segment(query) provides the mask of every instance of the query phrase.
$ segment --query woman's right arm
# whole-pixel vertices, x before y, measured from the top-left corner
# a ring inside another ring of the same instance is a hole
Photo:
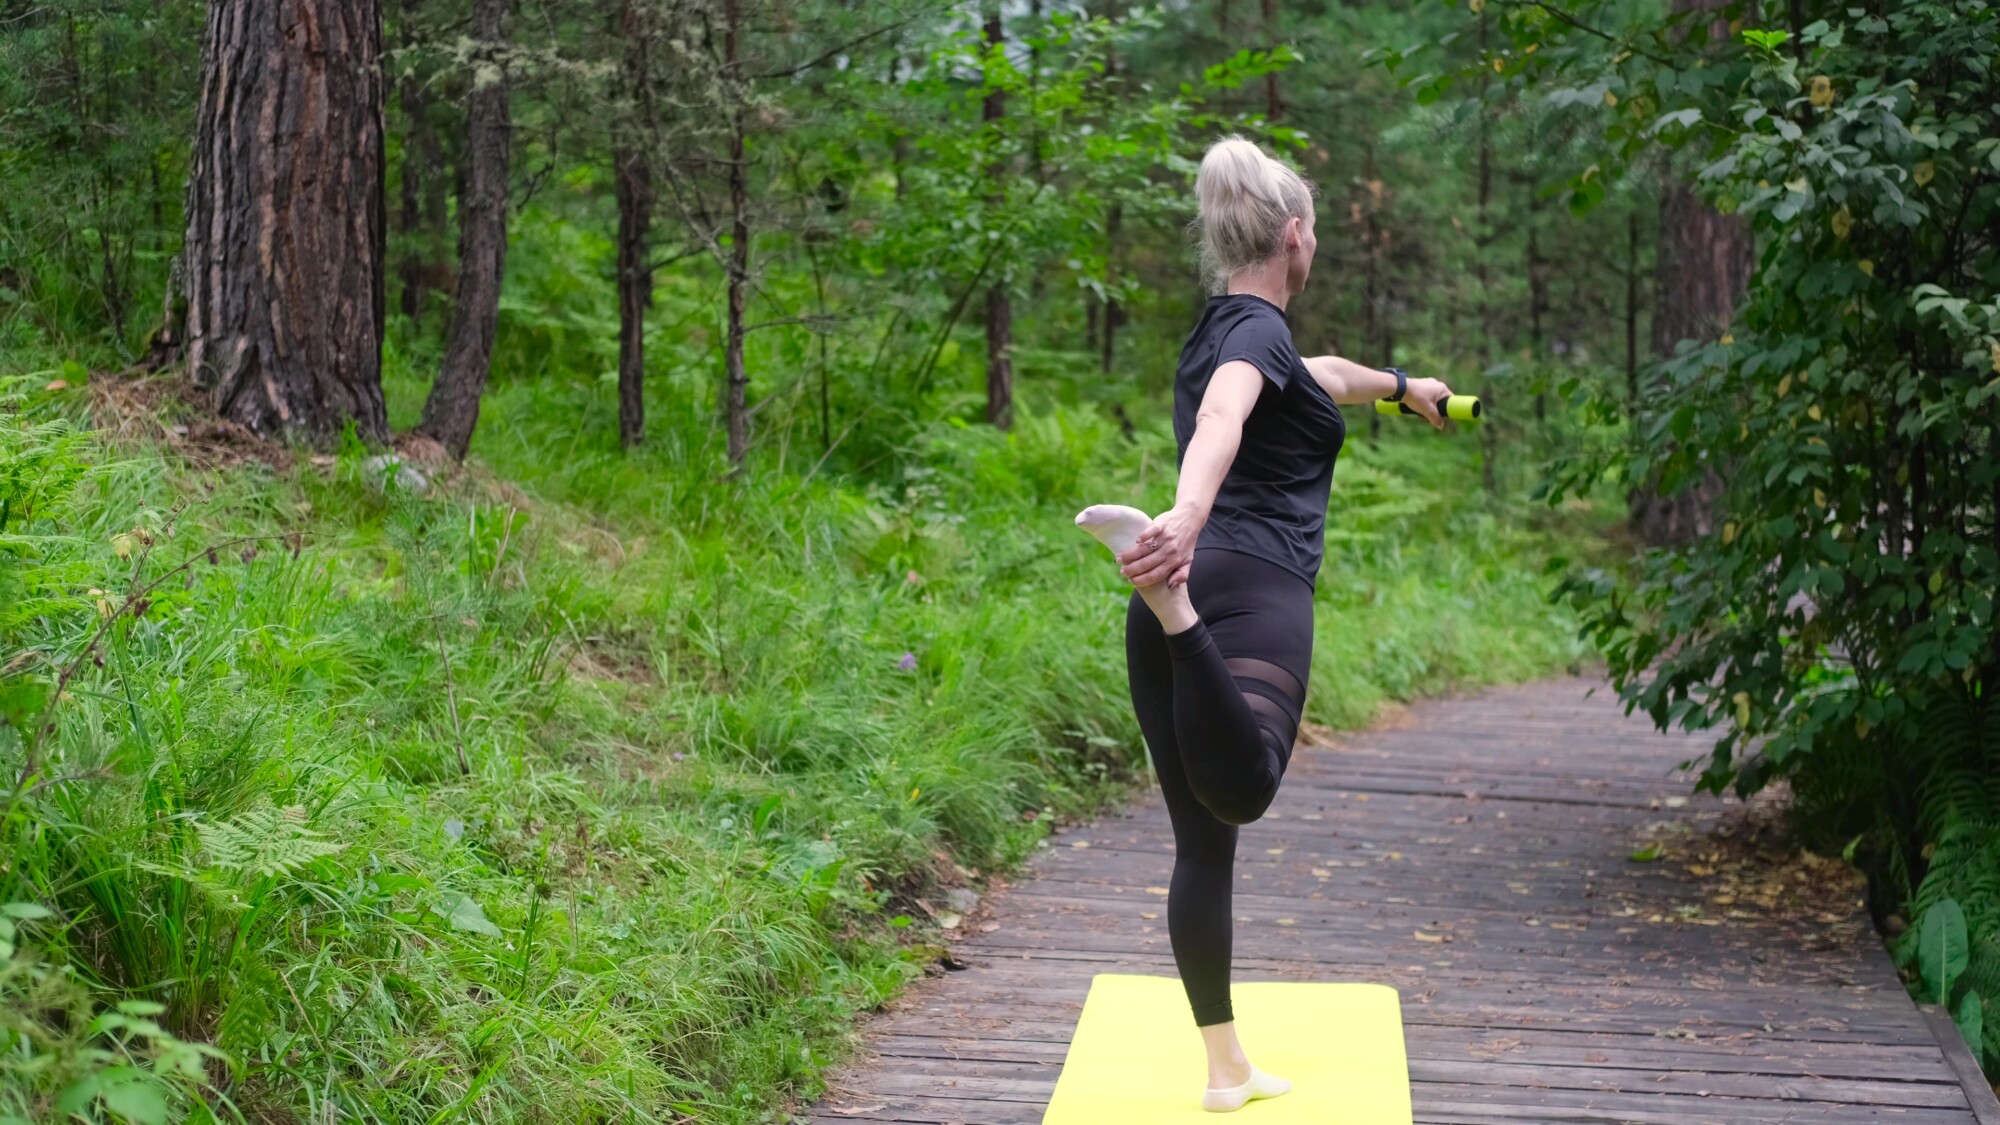
[[[1196,428],[1182,461],[1175,506],[1155,519],[1140,535],[1138,545],[1118,558],[1122,571],[1137,587],[1168,581],[1178,585],[1186,580],[1197,539],[1208,518],[1215,497],[1239,449],[1244,423],[1256,402],[1265,380],[1258,368],[1246,360],[1233,360],[1218,367],[1210,380],[1198,410]]]

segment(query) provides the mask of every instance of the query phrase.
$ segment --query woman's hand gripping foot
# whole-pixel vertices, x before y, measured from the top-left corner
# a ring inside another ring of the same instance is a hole
[[[1133,582],[1168,634],[1178,634],[1199,622],[1185,591],[1194,540],[1200,531],[1198,522],[1189,530],[1189,517],[1178,508],[1155,520],[1139,509],[1121,505],[1093,505],[1080,512],[1074,522],[1112,551],[1124,575]]]

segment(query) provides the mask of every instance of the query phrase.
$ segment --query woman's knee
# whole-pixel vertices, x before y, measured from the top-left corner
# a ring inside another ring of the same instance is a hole
[[[1267,771],[1259,771],[1256,776],[1228,781],[1218,779],[1206,784],[1194,785],[1195,794],[1212,815],[1225,824],[1244,825],[1260,819],[1275,798],[1278,787],[1278,777]]]

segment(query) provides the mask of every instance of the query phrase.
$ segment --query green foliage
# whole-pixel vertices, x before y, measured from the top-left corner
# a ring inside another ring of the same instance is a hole
[[[1560,465],[1549,494],[1585,493],[1603,481],[1658,481],[1669,494],[1717,471],[1728,484],[1714,532],[1681,549],[1649,552],[1630,576],[1574,568],[1561,588],[1607,656],[1622,694],[1664,726],[1720,730],[1701,785],[1747,793],[1780,776],[1792,779],[1804,830],[1868,867],[1878,910],[1921,918],[1899,947],[1926,999],[1950,1004],[1976,1039],[1979,1007],[1953,994],[1962,974],[1993,980],[1983,962],[2000,928],[2000,858],[1990,706],[2000,679],[1995,653],[1994,592],[2000,585],[2000,448],[1994,423],[2000,368],[2000,248],[1984,233],[2000,228],[2000,137],[1993,114],[1993,59],[2000,54],[2000,11],[1991,4],[1901,0],[1865,9],[1830,3],[1793,4],[1789,28],[1756,28],[1750,4],[1667,13],[1599,2],[1568,6],[1574,22],[1558,27],[1530,6],[1502,8],[1496,20],[1512,47],[1492,54],[1497,70],[1552,100],[1599,107],[1598,151],[1567,188],[1588,209],[1606,169],[1655,161],[1692,173],[1706,201],[1753,224],[1760,255],[1747,297],[1717,342],[1684,346],[1653,372],[1628,444]]]
[[[11,965],[71,966],[70,973],[19,976],[8,1016],[52,1063],[0,1077],[0,1096],[31,1120],[84,1079],[102,1112],[145,1121],[157,1097],[176,1121],[201,1106],[395,1120],[763,1119],[780,1097],[814,1092],[851,1012],[879,1004],[935,954],[936,929],[908,921],[932,881],[1007,866],[1033,848],[1050,820],[1091,812],[1145,776],[1117,644],[1126,594],[1100,549],[1068,524],[1078,505],[1113,495],[1157,505],[1173,486],[1152,455],[1171,440],[1156,406],[1130,442],[1106,413],[1027,401],[1015,432],[939,422],[867,477],[835,477],[766,450],[738,483],[718,485],[694,434],[619,451],[607,384],[519,378],[493,388],[475,451],[512,484],[477,473],[442,496],[380,491],[353,450],[328,463],[203,473],[148,445],[122,449],[56,424],[78,394],[19,400],[0,433],[62,434],[68,492],[42,501],[22,582],[102,589],[0,632],[8,678],[49,677],[81,654],[35,777],[20,785],[26,723],[0,726],[8,855],[0,896],[32,912]],[[1319,721],[1362,722],[1381,698],[1527,675],[1574,658],[1573,622],[1552,614],[1528,582],[1541,542],[1447,504],[1478,471],[1471,450],[1416,438],[1353,449],[1355,536],[1330,544],[1312,710]],[[202,1076],[172,1060],[187,1042],[226,1054]],[[422,376],[397,367],[391,400],[410,405]],[[662,379],[654,406],[667,419],[680,388]]]

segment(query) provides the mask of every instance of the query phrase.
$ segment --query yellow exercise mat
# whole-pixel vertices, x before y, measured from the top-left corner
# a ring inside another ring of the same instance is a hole
[[[1293,1089],[1280,1097],[1250,1102],[1233,1115],[1219,1115],[1200,1108],[1207,1071],[1202,1043],[1178,978],[1100,973],[1094,978],[1042,1125],[1159,1125],[1230,1120],[1263,1125],[1412,1125],[1412,1112],[1398,993],[1388,986],[1362,983],[1240,982],[1232,987],[1232,1004],[1245,1052],[1262,1071],[1291,1080]]]

